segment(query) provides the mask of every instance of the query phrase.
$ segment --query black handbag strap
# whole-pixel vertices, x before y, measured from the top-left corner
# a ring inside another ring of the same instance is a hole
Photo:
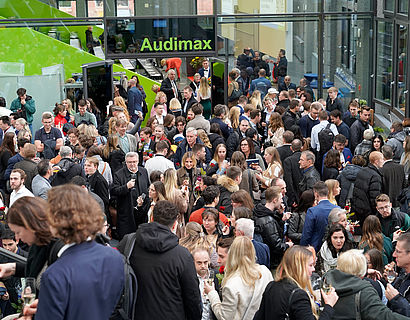
[[[287,311],[285,319],[288,320],[290,319],[290,308],[293,296],[296,291],[300,289],[298,288],[294,288],[296,289],[293,289],[289,297],[288,302]]]

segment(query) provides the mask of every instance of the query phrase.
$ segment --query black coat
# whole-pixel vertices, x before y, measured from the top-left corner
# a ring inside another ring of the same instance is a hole
[[[108,157],[107,162],[109,163],[112,173],[113,174],[119,170],[124,166],[125,158],[125,153],[120,149],[119,149],[111,152]]]
[[[169,103],[171,99],[175,97],[172,86],[171,81],[167,76],[162,82],[161,84],[160,91],[164,92],[167,97],[167,106],[169,106]],[[178,90],[177,97],[180,102],[181,100],[181,96]],[[175,81],[176,86],[177,88],[177,85]]]
[[[148,174],[145,168],[138,167],[137,177],[138,185],[131,189],[127,189],[127,182],[131,180],[131,173],[125,166],[116,172],[113,177],[113,185],[111,190],[111,194],[117,197],[117,231],[121,240],[125,234],[131,233],[136,231],[139,224],[143,222],[147,222],[147,213],[149,209],[149,200],[148,193],[149,183]],[[143,192],[146,196],[142,206],[135,209],[137,205],[137,199]]]
[[[323,171],[322,180],[325,181],[329,179],[337,179],[338,175],[339,175],[339,171],[338,169],[333,167],[329,167],[323,166]]]
[[[346,204],[350,188],[351,188],[352,183],[354,183],[356,179],[358,172],[363,168],[359,166],[352,164],[347,164],[345,168],[341,171],[337,179],[339,182],[341,190],[340,192],[339,201],[340,207],[343,208]]]
[[[200,320],[202,311],[201,300],[198,280],[192,256],[187,249],[179,245],[177,236],[171,232],[169,228],[156,222],[141,224],[136,233],[136,243],[130,259],[130,263],[137,277],[138,283],[138,292],[135,313],[140,320],[164,319],[169,320]],[[119,251],[123,253],[125,245],[124,241],[119,244]]]
[[[361,226],[363,222],[368,215],[376,213],[376,205],[375,200],[378,195],[382,192],[382,175],[380,171],[373,165],[369,163],[369,166],[361,169],[357,175],[353,191],[352,204],[352,210],[355,214],[355,218],[360,220]]]
[[[231,133],[226,142],[227,150],[227,158],[230,159],[233,153],[238,150],[240,140],[243,136],[239,129],[239,128],[232,133]]]
[[[303,174],[302,180],[299,183],[299,189],[302,194],[305,190],[313,189],[313,185],[317,182],[320,181],[320,175],[314,167],[313,165],[312,167],[308,168]]]
[[[267,244],[270,250],[270,254],[271,266],[273,268],[279,265],[284,253],[289,246],[285,243],[284,238],[284,221],[282,221],[282,215],[276,211],[272,211],[267,208],[263,204],[259,204],[253,209],[255,224],[255,233],[262,238],[263,243]]]
[[[83,174],[82,170],[81,165],[76,163],[73,159],[68,158],[64,158],[60,160],[60,161],[57,165],[60,169],[53,177],[51,184],[53,186],[58,186],[60,185],[69,183],[73,177],[78,176],[82,176]]]
[[[101,198],[104,203],[105,208],[108,208],[109,198],[109,188],[107,180],[103,177],[99,171],[98,170],[92,175],[87,177],[88,181],[89,189],[90,191],[95,193],[96,194]]]
[[[328,97],[326,101],[326,110],[329,114],[332,111],[337,109],[338,110],[342,113],[343,113],[343,105],[341,101],[337,96],[333,103],[329,97]]]
[[[218,134],[214,133],[210,133],[208,136],[210,141],[212,145],[212,158],[214,154],[217,146],[220,144],[225,144],[225,141],[223,137]]]
[[[363,120],[358,119],[351,125],[350,130],[350,141],[349,139],[350,149],[353,155],[355,150],[355,149],[358,144],[363,140],[363,134],[365,130],[369,128],[369,124],[366,122],[361,121]]]
[[[401,165],[392,161],[386,161],[381,170],[383,177],[383,193],[388,195],[393,206],[394,207],[398,207],[401,205],[397,199],[405,185],[405,178],[404,167]]]
[[[288,198],[288,206],[291,207],[293,203],[298,203],[299,196],[300,192],[299,187],[299,183],[303,177],[300,167],[299,163],[301,152],[297,151],[292,154],[285,159],[283,163],[284,179],[286,184],[287,192],[286,194]]]
[[[254,320],[286,319],[286,314],[289,314],[289,319],[316,320],[312,312],[310,300],[307,292],[301,289],[294,283],[287,280],[282,280],[277,282],[273,281],[269,283],[264,292],[259,310],[255,315]],[[333,312],[333,308],[328,305],[325,305],[323,311],[321,311],[319,319],[324,320],[331,319]],[[293,291],[291,299],[290,298]]]
[[[290,144],[286,144],[278,147],[277,150],[279,154],[281,162],[284,163],[285,159],[293,154],[292,150],[290,149],[291,145]]]

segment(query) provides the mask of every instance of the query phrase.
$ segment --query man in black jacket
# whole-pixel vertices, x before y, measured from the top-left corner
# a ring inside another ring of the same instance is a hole
[[[283,114],[282,118],[284,125],[285,130],[290,130],[290,128],[294,125],[298,124],[299,118],[298,111],[299,113],[299,102],[296,100],[292,100],[289,105],[289,110],[288,110]],[[287,91],[282,91],[279,96],[285,93]],[[281,103],[277,104],[280,105],[280,104]]]
[[[293,152],[292,152],[291,148],[291,144],[294,139],[294,135],[292,131],[291,131],[288,130],[283,133],[283,145],[278,147],[277,150],[279,154],[281,162],[283,163],[287,157],[291,156]]]
[[[179,212],[175,205],[168,201],[159,201],[155,206],[153,212],[153,222],[141,224],[136,233],[135,246],[130,258],[130,263],[138,279],[138,292],[135,310],[136,319],[145,320],[159,319],[176,320],[186,319],[191,320],[200,320],[202,311],[199,284],[193,259],[188,250],[178,244],[178,238],[174,233],[177,227],[177,219]],[[125,240],[119,244],[120,253],[124,251]]]
[[[138,154],[134,152],[128,152],[125,157],[126,166],[116,172],[113,178],[113,185],[111,190],[111,194],[117,197],[117,231],[121,240],[125,235],[136,231],[139,224],[147,222],[147,214],[149,207],[149,199],[148,195],[149,181],[148,174],[145,168],[138,166]]]
[[[171,69],[167,72],[167,77],[163,80],[161,84],[160,91],[164,92],[167,97],[167,106],[169,107],[170,100],[173,98],[178,98],[176,99],[181,100],[180,97],[180,92],[179,92],[177,84],[175,80],[176,74],[175,70]]]
[[[87,157],[84,166],[84,170],[87,178],[88,184],[90,191],[96,194],[103,200],[105,208],[108,208],[109,198],[109,192],[108,183],[98,170],[99,160],[94,157]]]
[[[368,167],[363,167],[357,175],[354,186],[352,201],[352,210],[355,214],[355,219],[359,219],[361,226],[367,216],[376,212],[376,204],[375,200],[382,190],[382,175],[380,171],[384,162],[383,154],[380,152],[374,151],[369,154],[369,163]]]
[[[314,154],[310,151],[303,151],[300,156],[299,163],[303,175],[302,180],[298,183],[300,194],[307,190],[312,189],[314,184],[320,180],[320,175],[314,166],[315,161],[316,159]]]
[[[389,145],[384,145],[381,150],[384,157],[385,162],[381,170],[383,177],[383,192],[387,194],[391,200],[393,207],[398,209],[400,206],[398,199],[398,197],[405,186],[405,174],[403,165],[400,164],[393,161],[393,148]]]
[[[363,106],[359,112],[359,114],[360,118],[358,119],[351,125],[350,130],[350,149],[353,154],[357,145],[362,141],[364,131],[370,127],[369,123],[371,112],[369,107],[365,106]]]
[[[235,130],[228,138],[226,143],[227,149],[227,158],[230,159],[233,153],[238,150],[240,140],[244,137],[249,127],[249,121],[243,118],[240,122],[238,129]]]
[[[81,165],[76,163],[72,158],[72,149],[67,146],[61,146],[59,153],[62,159],[60,161],[55,167],[59,167],[57,173],[55,174],[51,183],[52,186],[56,186],[64,184],[69,183],[73,177],[78,176],[83,176]]]
[[[300,169],[299,160],[300,160],[302,143],[299,139],[292,140],[291,149],[294,153],[283,161],[284,180],[286,183],[287,188],[288,206],[293,208],[298,202],[300,192],[298,183],[302,180],[303,176]]]
[[[267,244],[270,250],[270,262],[271,268],[276,268],[279,264],[286,250],[294,244],[290,241],[285,243],[284,236],[284,223],[285,225],[283,209],[284,210],[282,199],[282,192],[280,187],[270,187],[265,191],[266,205],[258,204],[254,209],[255,231],[256,235],[254,239],[258,239],[262,238],[263,243]]]

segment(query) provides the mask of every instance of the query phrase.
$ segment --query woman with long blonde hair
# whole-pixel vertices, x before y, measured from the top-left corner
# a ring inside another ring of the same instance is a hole
[[[325,181],[325,183],[328,189],[328,199],[332,204],[337,205],[338,205],[335,197],[339,195],[341,190],[339,181],[334,179],[329,179]]]
[[[270,140],[271,146],[276,147],[282,146],[283,144],[283,133],[285,132],[284,125],[282,120],[282,116],[277,112],[273,112],[270,116],[269,120],[268,135]]]
[[[262,298],[262,294],[269,282],[273,280],[270,270],[264,266],[256,263],[255,250],[251,240],[244,236],[237,236],[233,242],[228,252],[227,260],[224,271],[224,277],[222,281],[222,303],[217,291],[206,283],[204,289],[210,301],[212,310],[218,320],[225,319],[252,319],[259,308]]]
[[[326,319],[330,319],[333,312],[332,309],[338,299],[338,297],[333,287],[327,295],[322,291],[324,303],[324,308],[319,317],[316,303],[314,301],[314,295],[310,280],[311,275],[315,269],[315,260],[311,251],[302,246],[296,245],[286,251],[281,262],[278,267],[275,277],[275,281],[270,283],[265,290],[259,310],[255,315],[254,320],[272,319],[272,314],[277,319],[302,319],[307,320]]]
[[[232,128],[235,130],[239,127],[240,109],[237,107],[232,107],[229,112],[229,119],[231,123]]]
[[[160,103],[164,105],[164,109],[163,116],[166,116],[167,114],[167,107],[166,102],[167,104],[167,98],[164,92],[160,91],[158,92],[157,92],[154,103],[151,109],[150,117],[156,116],[155,115],[155,108],[153,107],[155,104],[156,103]]]
[[[259,171],[259,174],[256,174],[256,178],[266,187],[268,187],[271,185],[271,181],[275,178],[283,178],[283,169],[279,154],[275,147],[268,147],[265,151],[264,157],[269,167],[263,172],[259,165],[255,167],[255,170]]]
[[[198,91],[197,99],[199,103],[203,106],[203,114],[204,118],[209,120],[211,116],[212,112],[211,107],[211,89],[208,83],[208,79],[204,77],[202,77],[200,81],[200,85]]]
[[[261,93],[259,90],[255,90],[252,94],[249,100],[250,105],[251,104],[256,108],[260,110],[262,110],[262,106]]]

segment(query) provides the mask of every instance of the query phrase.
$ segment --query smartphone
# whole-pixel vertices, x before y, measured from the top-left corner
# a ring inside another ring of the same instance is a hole
[[[257,159],[248,159],[246,160],[248,167],[250,167],[255,164],[257,165],[259,164],[259,160]]]

